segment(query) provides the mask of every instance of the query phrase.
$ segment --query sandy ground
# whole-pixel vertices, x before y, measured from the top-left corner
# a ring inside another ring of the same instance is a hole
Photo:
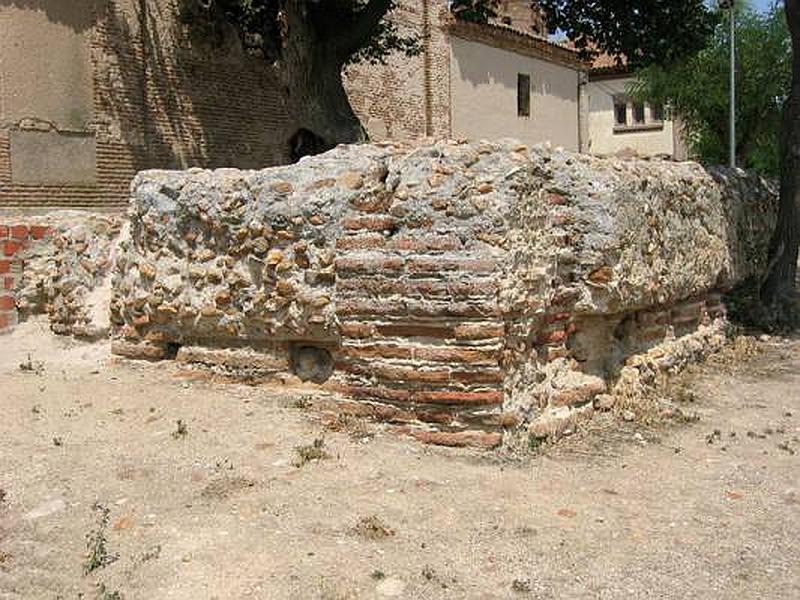
[[[697,423],[649,428],[603,416],[592,428],[539,455],[515,460],[489,453],[426,447],[371,426],[348,423],[351,432],[325,430],[321,414],[285,390],[214,383],[180,376],[176,365],[109,361],[107,344],[87,345],[51,336],[42,323],[31,322],[0,338],[0,497],[0,599],[71,599],[406,598],[747,598],[800,599],[800,341],[765,344],[763,355],[738,368],[707,367],[695,379]],[[330,457],[297,467],[295,447],[322,437]],[[377,517],[370,527],[356,527],[366,517]],[[85,574],[88,558],[94,558],[97,568]],[[19,369],[30,353],[32,371]],[[184,435],[178,434],[177,420],[185,422]]]

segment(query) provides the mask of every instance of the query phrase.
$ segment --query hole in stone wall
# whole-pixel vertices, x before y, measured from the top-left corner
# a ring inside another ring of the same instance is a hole
[[[179,343],[173,342],[168,342],[165,347],[165,351],[164,358],[169,360],[173,360],[176,358],[181,346]]]
[[[297,344],[291,348],[290,356],[292,372],[303,381],[310,381],[316,383],[323,383],[329,379],[333,372],[333,359],[331,354],[327,349],[316,346]]]
[[[298,161],[305,156],[320,154],[332,148],[322,137],[309,130],[304,128],[299,128],[289,140],[289,150],[291,159],[293,163]]]

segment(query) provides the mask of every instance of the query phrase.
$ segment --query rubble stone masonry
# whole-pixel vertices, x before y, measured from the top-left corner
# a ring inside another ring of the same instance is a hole
[[[592,412],[594,398],[608,391],[629,357],[644,354],[661,344],[694,335],[714,344],[724,312],[720,293],[763,267],[766,242],[774,218],[775,194],[762,180],[731,171],[708,173],[694,163],[606,160],[540,147],[530,149],[516,142],[468,143],[445,141],[434,144],[345,146],[293,166],[256,171],[223,170],[155,171],[139,173],[132,186],[130,237],[122,239],[115,268],[111,314],[115,353],[152,360],[169,357],[282,381],[308,380],[360,402],[385,420],[433,426],[424,434],[441,443],[497,443],[504,428],[527,423],[533,432],[551,431],[574,416]]]

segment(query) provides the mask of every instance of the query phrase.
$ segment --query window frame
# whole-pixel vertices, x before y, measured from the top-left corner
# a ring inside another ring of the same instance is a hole
[[[530,73],[517,73],[517,118],[531,118],[531,97],[532,81]]]

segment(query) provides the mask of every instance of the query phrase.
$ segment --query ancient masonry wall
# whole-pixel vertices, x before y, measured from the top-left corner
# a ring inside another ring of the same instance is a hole
[[[122,220],[118,217],[75,211],[56,211],[45,216],[31,218],[24,222],[14,221],[7,225],[0,223],[0,249],[3,255],[0,259],[0,332],[6,332],[20,321],[34,314],[46,314],[52,330],[57,333],[91,338],[109,335],[108,305],[111,293],[110,268],[114,258],[114,248],[124,230]]]
[[[49,233],[49,227],[45,225],[30,225],[26,223],[15,222],[5,224],[0,221],[0,332],[6,331],[18,323],[19,317],[17,292],[22,284],[24,264],[23,255],[31,246],[43,241]]]
[[[763,268],[766,243],[774,218],[775,195],[763,181],[732,172],[708,173],[692,163],[604,160],[543,148],[529,149],[515,142],[479,143],[444,142],[420,146],[378,145],[343,147],[293,166],[257,171],[141,172],[133,183],[130,238],[123,238],[116,263],[111,313],[115,352],[124,356],[201,363],[259,379],[315,382],[379,417],[408,427],[409,432],[436,443],[496,445],[506,429],[526,426],[535,435],[548,435],[592,411],[595,398],[612,389],[629,359],[673,343],[705,348],[718,346],[724,311],[720,293]]]

